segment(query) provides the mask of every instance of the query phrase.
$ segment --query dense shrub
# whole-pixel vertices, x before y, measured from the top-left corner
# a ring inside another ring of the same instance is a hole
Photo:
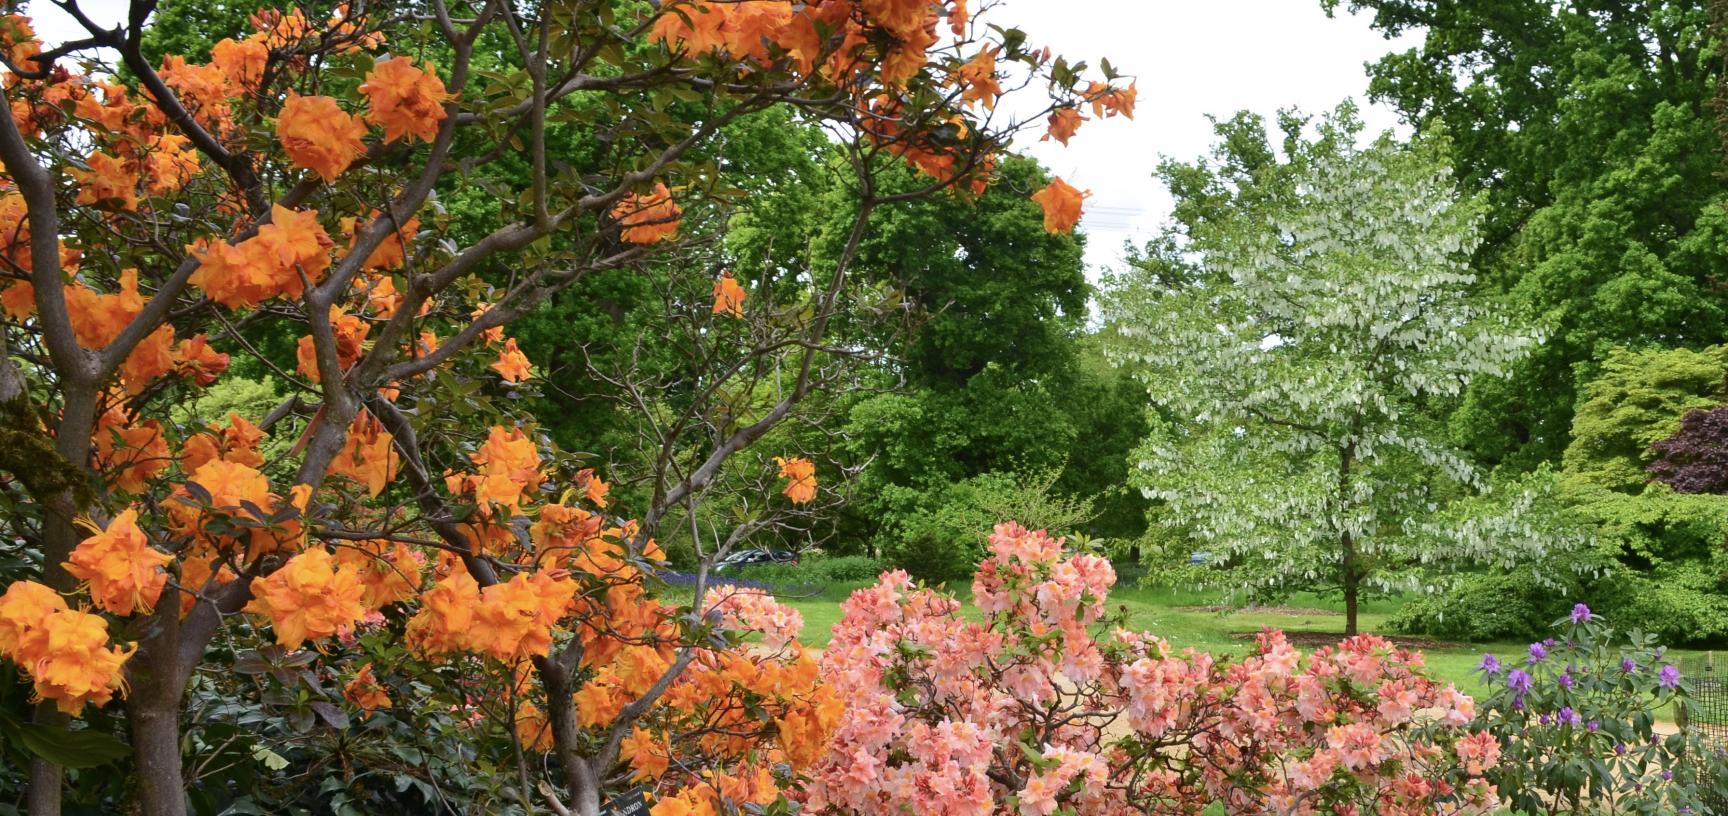
[[[1562,612],[1563,595],[1516,574],[1472,575],[1448,592],[1422,596],[1401,607],[1385,625],[1392,632],[1423,635],[1450,640],[1477,642],[1537,638],[1546,628],[1547,624]]]
[[[1667,706],[1682,723],[1691,709],[1690,686],[1653,636],[1634,630],[1623,638],[1581,603],[1568,616],[1553,624],[1557,636],[1532,643],[1525,654],[1504,660],[1486,654],[1478,670],[1489,688],[1474,726],[1494,735],[1500,744],[1501,763],[1488,772],[1502,798],[1520,813],[1590,813],[1641,814],[1706,813],[1702,797],[1722,782],[1722,756],[1693,731],[1663,736],[1656,731],[1656,715]]]
[[[837,584],[855,584],[871,582],[890,567],[885,561],[865,556],[814,556],[806,555],[798,565],[775,564],[752,567],[735,575],[712,575],[712,580],[739,584],[787,589],[814,588]]]
[[[1088,499],[1072,500],[1052,490],[1060,471],[1047,471],[1033,474],[989,473],[951,484],[907,502],[907,511],[887,526],[879,548],[885,559],[921,580],[936,582],[968,578],[985,554],[987,540],[994,526],[1002,519],[1014,519],[1034,529],[1076,530],[1093,516],[1093,502]]]
[[[803,795],[804,812],[816,816],[886,816],[912,813],[951,816],[1048,816],[1052,814],[1192,816],[1220,803],[1232,814],[1374,814],[1378,816],[1453,816],[1493,813],[1496,799],[1483,774],[1498,760],[1494,739],[1471,728],[1472,699],[1425,674],[1421,656],[1369,635],[1353,638],[1305,657],[1276,631],[1262,632],[1251,655],[1237,659],[1175,649],[1150,634],[1129,631],[1105,612],[1116,577],[1107,559],[1014,524],[1002,524],[990,538],[990,555],[977,568],[971,592],[984,621],[968,621],[953,596],[916,585],[901,571],[851,595],[822,660],[823,677],[849,707]]]

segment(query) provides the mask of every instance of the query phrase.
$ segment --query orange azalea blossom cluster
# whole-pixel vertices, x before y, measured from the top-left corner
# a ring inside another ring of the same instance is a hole
[[[927,134],[909,135],[895,94],[931,62],[932,55],[943,43],[941,24],[945,18],[952,43],[967,43],[970,16],[966,0],[854,0],[710,2],[703,0],[678,0],[663,5],[649,35],[686,59],[696,61],[711,59],[748,69],[783,63],[798,75],[829,78],[841,86],[861,89],[860,107],[866,109],[864,132],[925,174],[941,179],[970,174],[972,194],[981,194],[994,166],[993,155],[965,161],[951,145],[966,138],[968,129],[958,114],[945,121],[953,131],[946,145],[929,142]],[[1050,116],[1048,135],[1066,145],[1086,118],[1079,113],[1079,104],[1090,104],[1095,117],[1133,116],[1137,95],[1135,86],[1120,87],[1092,81],[1070,103],[1059,105]],[[993,111],[1002,93],[1001,46],[985,45],[950,69],[949,83],[959,88],[959,104]],[[1067,231],[1078,221],[1079,199],[1048,200],[1039,199],[1047,213],[1060,206],[1074,211],[1046,221]],[[1029,57],[1036,67],[1049,63],[1052,55],[1047,48]],[[872,72],[874,83],[856,81],[860,72]]]
[[[122,667],[133,650],[109,646],[108,622],[98,615],[70,609],[61,595],[44,585],[28,580],[13,582],[0,598],[0,655],[14,662],[32,681],[34,698],[53,701],[60,711],[79,716],[87,702],[104,705],[124,688]]]
[[[176,131],[163,109],[112,80],[73,74],[57,66],[44,80],[6,74],[14,114],[29,137],[76,122],[82,125],[91,152],[68,172],[77,189],[76,203],[96,208],[135,211],[150,200],[178,192],[206,172],[188,138]],[[275,123],[278,140],[290,164],[311,170],[326,181],[336,178],[364,153],[367,122],[383,128],[383,141],[430,140],[446,117],[449,95],[433,67],[399,57],[378,61],[359,90],[368,103],[362,117],[347,113],[333,97],[287,94]],[[243,134],[232,117],[235,103],[257,92],[273,48],[288,53],[304,39],[347,40],[346,49],[378,46],[382,41],[338,16],[326,26],[314,25],[297,13],[262,12],[252,18],[258,31],[242,40],[225,39],[215,45],[209,65],[194,65],[177,56],[166,56],[158,73],[197,123],[222,140],[238,142]],[[233,244],[203,239],[192,249],[201,262],[190,282],[230,309],[251,306],[275,296],[298,297],[306,282],[317,282],[328,267],[331,243],[315,212],[276,207],[252,236]],[[97,349],[111,342],[142,307],[136,272],[127,270],[110,293],[95,291],[96,282],[78,275],[78,250],[62,250],[69,280],[68,308],[81,344]],[[133,352],[122,373],[129,392],[138,393],[154,379],[175,370],[207,384],[226,367],[227,357],[209,351],[201,335],[177,341],[171,328],[163,325]],[[0,250],[27,269],[28,246],[22,198],[15,190],[2,190],[0,202]],[[27,17],[0,16],[0,39],[19,61],[40,51]],[[30,284],[12,280],[0,294],[7,316],[22,320],[34,310]],[[374,252],[366,268],[378,269],[401,263],[401,240],[394,237]],[[283,56],[291,66],[300,57]]]
[[[71,608],[58,592],[32,580],[14,581],[0,597],[0,656],[12,661],[32,680],[34,697],[53,701],[65,713],[79,715],[87,703],[103,706],[124,689],[122,668],[134,649],[111,646],[107,620],[100,615]],[[158,600],[168,578],[165,568],[173,558],[153,548],[137,523],[137,510],[129,509],[98,530],[75,549],[65,566],[68,572],[80,580],[98,608],[122,617],[151,610]]]
[[[774,460],[780,467],[779,475],[788,480],[783,492],[794,504],[807,503],[815,498],[817,491],[814,463],[805,457],[778,458]]]
[[[1103,557],[1069,551],[1062,540],[1012,524],[998,525],[971,589],[983,623],[967,622],[955,598],[915,586],[903,572],[885,574],[876,586],[853,593],[823,657],[823,677],[850,706],[807,790],[804,813],[820,814],[942,813],[951,816],[1047,816],[1058,813],[1188,816],[1219,802],[1228,814],[1385,814],[1413,816],[1493,813],[1497,796],[1482,774],[1495,763],[1491,735],[1470,732],[1474,704],[1468,696],[1425,675],[1421,656],[1366,635],[1304,657],[1278,632],[1264,632],[1251,655],[1233,662],[1192,650],[1176,653],[1160,638],[1109,626],[1103,615],[1115,575]]]
[[[738,284],[730,271],[725,271],[713,286],[713,314],[728,314],[736,318],[744,317],[743,304],[748,295],[742,286]]]
[[[355,675],[343,688],[344,697],[368,715],[375,711],[392,708],[392,702],[386,690],[374,675],[372,663],[366,663],[357,671]]]
[[[672,199],[670,192],[664,183],[657,183],[651,193],[646,195],[630,194],[612,210],[611,215],[622,228],[620,239],[630,243],[649,244],[664,241],[675,236],[682,216],[682,210]]]
[[[1040,205],[1044,213],[1044,226],[1046,231],[1054,234],[1071,231],[1081,218],[1083,200],[1091,194],[1080,191],[1058,177],[1032,196],[1033,200]]]
[[[821,682],[817,662],[799,648],[770,657],[734,652],[706,652],[666,695],[666,711],[678,714],[632,733],[624,751],[638,780],[654,780],[662,796],[651,810],[651,816],[733,813],[773,805],[820,756],[845,715],[846,705],[833,689]],[[681,767],[701,767],[701,761],[723,765],[723,770],[698,775],[685,771],[668,772],[668,747],[676,744]]]

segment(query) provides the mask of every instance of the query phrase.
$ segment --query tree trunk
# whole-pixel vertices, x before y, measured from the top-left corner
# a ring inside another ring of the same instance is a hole
[[[554,749],[571,797],[570,810],[578,816],[599,816],[600,802],[600,787],[594,771],[576,749],[580,742],[581,731],[577,723],[575,705],[568,670],[554,659],[537,656],[534,660],[547,696],[547,715],[553,735]]]
[[[179,604],[177,596],[166,593],[152,622],[158,631],[141,643],[139,650],[128,663],[127,671],[130,688],[127,705],[136,775],[139,811],[146,816],[187,816],[187,804],[180,746],[178,719],[188,674],[178,665],[179,625]]]
[[[1360,421],[1353,423],[1349,439],[1340,452],[1340,463],[1338,477],[1338,517],[1341,527],[1339,534],[1341,557],[1341,570],[1340,583],[1344,594],[1346,618],[1345,637],[1355,637],[1358,633],[1358,612],[1360,587],[1363,575],[1360,567],[1358,548],[1350,528],[1351,482],[1356,450],[1356,436],[1360,429]]]
[[[1345,605],[1346,623],[1344,635],[1349,638],[1358,635],[1358,615],[1360,578],[1355,572],[1354,566],[1355,556],[1354,545],[1350,535],[1346,533],[1342,536],[1345,555],[1345,565],[1343,579],[1343,590]]]

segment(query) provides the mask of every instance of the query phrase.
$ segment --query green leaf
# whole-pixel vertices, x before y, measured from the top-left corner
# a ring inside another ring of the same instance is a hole
[[[131,749],[122,741],[109,734],[90,730],[69,731],[31,723],[19,723],[14,732],[18,742],[35,755],[66,768],[92,768],[127,756]]]

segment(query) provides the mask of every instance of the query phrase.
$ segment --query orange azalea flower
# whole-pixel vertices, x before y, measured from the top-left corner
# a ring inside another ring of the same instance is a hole
[[[1031,197],[1044,211],[1044,224],[1046,231],[1053,234],[1070,232],[1081,218],[1083,200],[1091,193],[1083,193],[1058,177],[1054,179],[1044,188]]]
[[[605,508],[608,503],[607,497],[610,488],[608,484],[597,476],[592,468],[583,468],[575,475],[575,482],[583,490],[585,498],[591,503],[600,508]]]
[[[710,4],[696,0],[675,4],[668,3],[651,29],[650,38],[673,48],[681,47],[691,54],[704,54],[724,44],[726,39],[721,31],[730,11],[737,7],[731,4]]]
[[[585,727],[592,727],[611,723],[618,715],[627,701],[615,684],[616,681],[609,669],[599,673],[574,696],[579,724]]]
[[[196,65],[187,63],[182,57],[170,54],[165,56],[159,72],[163,80],[176,94],[195,119],[208,130],[219,133],[226,133],[232,129],[231,108],[228,102],[229,90],[228,76],[217,65]]]
[[[68,606],[61,595],[45,585],[30,580],[19,580],[12,583],[0,597],[0,654],[24,667],[43,653],[47,646],[45,622],[52,614],[66,610]]]
[[[518,740],[524,750],[543,753],[549,751],[554,745],[554,739],[549,721],[543,712],[532,703],[523,702],[513,720]]]
[[[651,193],[645,196],[632,193],[617,204],[611,212],[611,216],[622,226],[621,239],[629,243],[648,244],[663,241],[675,236],[683,210],[673,201],[667,186],[658,182]]]
[[[143,156],[146,182],[145,187],[147,193],[154,196],[160,196],[179,190],[200,171],[199,153],[191,146],[189,138],[176,134],[164,134],[157,137]]]
[[[1088,120],[1077,108],[1063,107],[1054,111],[1048,118],[1048,131],[1040,141],[1046,141],[1053,138],[1066,146],[1083,122]]]
[[[265,433],[238,413],[230,413],[228,427],[224,428],[213,422],[209,424],[208,430],[189,437],[183,446],[180,459],[183,472],[194,472],[210,461],[220,459],[252,467],[261,467],[265,461],[257,448]]]
[[[426,559],[421,553],[400,542],[391,542],[384,540],[367,540],[337,549],[334,557],[338,566],[356,571],[365,589],[361,604],[368,610],[374,610],[412,597],[420,589]]]
[[[712,314],[728,313],[737,318],[743,318],[743,303],[747,296],[747,292],[738,284],[728,270],[714,284],[713,289],[714,301]]]
[[[347,631],[367,613],[361,602],[365,590],[354,571],[338,568],[329,552],[321,548],[313,548],[293,556],[281,568],[253,584],[254,599],[243,610],[267,616],[275,630],[277,643],[287,649],[298,649],[308,639],[315,640]]]
[[[430,142],[435,138],[440,125],[447,115],[444,105],[451,97],[436,71],[417,68],[407,57],[393,57],[376,64],[358,90],[368,98],[367,121],[383,127],[385,142],[392,142],[400,138]]]
[[[1111,89],[1106,83],[1092,82],[1082,97],[1092,103],[1095,117],[1123,115],[1132,121],[1137,98],[1137,83],[1131,84],[1126,89]]]
[[[99,350],[110,344],[143,309],[144,299],[139,290],[138,273],[136,269],[125,269],[121,273],[118,283],[118,291],[111,294],[100,293],[76,282],[65,288],[66,306],[76,340],[82,347]]]
[[[312,170],[327,182],[334,180],[364,151],[365,125],[357,118],[343,111],[335,99],[325,96],[301,96],[290,90],[277,121],[277,137],[294,166]]]
[[[228,354],[215,351],[209,344],[207,337],[201,333],[178,344],[174,352],[177,373],[200,386],[209,386],[228,367],[230,359]]]
[[[69,173],[78,184],[79,192],[76,200],[77,204],[115,206],[128,211],[136,210],[138,202],[138,175],[120,159],[104,152],[95,152],[86,159],[89,169],[70,168]]]
[[[106,474],[111,485],[125,492],[140,493],[146,489],[148,482],[161,474],[172,462],[164,430],[157,420],[149,419],[133,424],[119,408],[111,408],[98,418],[94,436],[97,462]]]
[[[226,38],[216,43],[211,52],[211,62],[220,69],[228,85],[230,96],[236,96],[255,89],[261,80],[269,55],[269,47],[264,43],[262,34],[255,34],[237,42],[232,38]]]
[[[342,449],[331,462],[329,470],[330,475],[345,476],[365,486],[370,497],[376,497],[394,476],[399,465],[399,457],[394,448],[392,435],[385,431],[380,421],[369,412],[363,410],[351,424]]]
[[[477,500],[485,503],[504,505],[514,510],[518,507],[523,494],[530,494],[539,488],[542,478],[539,453],[535,443],[516,426],[507,430],[500,426],[492,426],[487,440],[470,458],[478,468],[478,476],[463,479],[474,492]]]
[[[98,615],[72,610],[51,613],[41,624],[45,635],[45,648],[26,666],[33,679],[35,696],[40,699],[53,700],[61,712],[77,716],[88,701],[104,706],[124,684],[121,668],[132,652],[108,646],[109,635],[106,621]]]
[[[996,57],[998,49],[993,47],[983,49],[971,60],[962,66],[957,73],[957,80],[963,88],[962,101],[969,105],[976,102],[982,102],[987,110],[994,110],[997,100],[1002,94],[1002,89],[996,77]]]
[[[343,688],[343,696],[368,715],[375,710],[392,708],[392,702],[386,690],[377,680],[373,673],[372,663],[366,663]]]
[[[794,457],[789,459],[776,457],[775,461],[780,467],[779,475],[788,480],[783,492],[793,503],[805,503],[814,499],[817,491],[814,462],[802,457]]]
[[[410,218],[387,236],[367,257],[362,266],[366,270],[387,270],[401,267],[405,262],[405,252],[404,239],[410,240],[418,233],[420,222],[417,216]],[[358,240],[357,218],[348,217],[341,220],[342,232],[348,235],[348,247],[351,252]],[[383,216],[379,210],[373,210],[369,215],[369,219],[375,220]],[[385,277],[386,283],[391,279]],[[390,291],[394,291],[392,283]]]
[[[174,370],[178,362],[175,352],[174,333],[172,326],[163,324],[136,345],[120,367],[121,379],[128,393],[135,395],[141,393],[156,379]]]
[[[407,623],[405,634],[408,645],[420,655],[433,656],[466,650],[474,639],[473,624],[475,611],[480,601],[480,591],[476,582],[464,569],[454,569],[420,597],[420,609]]]
[[[332,305],[329,310],[329,319],[335,336],[337,357],[340,368],[345,371],[354,365],[364,353],[364,343],[372,325],[361,316],[347,314],[341,307]],[[321,373],[317,363],[316,343],[311,334],[298,339],[296,352],[297,370],[315,384],[321,382]]]
[[[633,770],[631,782],[656,780],[665,774],[669,766],[671,748],[666,739],[638,726],[622,742],[620,755],[627,758]]]
[[[474,641],[485,653],[504,661],[512,661],[534,656],[546,656],[549,652],[552,626],[569,612],[579,588],[575,582],[563,576],[562,572],[519,573],[507,582],[487,587],[482,591],[480,602],[474,611]]]
[[[799,705],[789,706],[777,720],[778,742],[795,768],[806,768],[816,763],[825,754],[830,737],[838,728],[847,707],[832,687],[824,685],[816,687],[810,698]]]
[[[243,508],[243,503],[249,503],[268,513],[273,511],[276,497],[270,492],[268,480],[261,472],[237,462],[215,460],[200,466],[191,476],[190,481],[197,484],[210,494],[210,505],[219,510]]]
[[[303,279],[316,283],[330,264],[329,250],[334,244],[316,219],[316,211],[292,211],[277,205],[272,208],[271,222],[260,227],[256,235],[237,245],[216,241],[192,247],[201,264],[189,280],[214,300],[230,308],[249,306],[275,296],[299,297],[304,289]]]
[[[85,539],[73,551],[64,566],[67,572],[84,583],[98,607],[118,615],[130,615],[136,611],[149,612],[154,608],[167,579],[164,567],[173,560],[172,556],[153,549],[136,523],[137,510],[129,508],[114,518],[105,529]]]
[[[517,341],[513,338],[506,340],[504,348],[500,351],[498,359],[489,367],[497,371],[505,382],[518,383],[526,381],[531,375],[531,364],[527,357],[517,348]]]

